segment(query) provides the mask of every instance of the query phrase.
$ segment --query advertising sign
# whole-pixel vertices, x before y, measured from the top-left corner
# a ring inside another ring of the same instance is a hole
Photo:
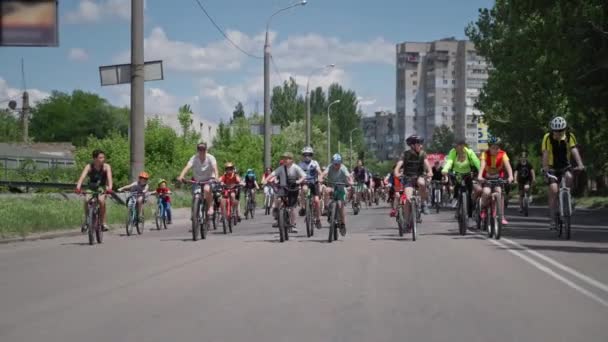
[[[57,0],[2,0],[0,3],[0,46],[58,46],[58,7]]]

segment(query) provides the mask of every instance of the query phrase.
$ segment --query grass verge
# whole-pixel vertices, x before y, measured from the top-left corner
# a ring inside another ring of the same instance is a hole
[[[36,194],[29,197],[8,197],[0,198],[0,238],[23,237],[33,234],[76,228],[80,226],[84,218],[83,202],[81,198],[71,198],[67,200],[56,195],[42,194]],[[108,224],[115,224],[123,223],[126,216],[126,207],[113,201],[108,201]],[[191,197],[190,193],[173,193],[172,198],[172,208],[190,207]],[[151,197],[146,206],[146,217],[150,219],[153,215],[156,199]]]

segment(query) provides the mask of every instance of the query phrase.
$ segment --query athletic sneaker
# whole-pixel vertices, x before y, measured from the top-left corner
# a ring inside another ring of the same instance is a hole
[[[344,237],[346,234],[346,228],[344,223],[343,222],[340,226],[339,231],[340,229],[340,234]]]

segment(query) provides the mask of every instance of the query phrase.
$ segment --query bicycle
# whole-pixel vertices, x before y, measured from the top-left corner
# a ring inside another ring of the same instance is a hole
[[[193,181],[188,182],[196,187],[193,192],[192,213],[192,237],[193,241],[197,241],[199,238],[199,233],[201,239],[206,239],[207,232],[209,229],[209,222],[207,202],[202,195],[204,186],[208,185],[212,186],[216,183],[215,179],[203,182]]]
[[[565,173],[573,169],[569,166],[560,170],[549,170],[546,174],[548,178],[557,180],[559,185],[558,196],[558,211],[554,213],[554,217],[555,227],[558,231],[558,236],[563,237],[568,240],[571,238],[571,218],[573,210],[572,207],[572,202],[571,189],[566,185]]]
[[[94,245],[96,240],[98,244],[103,243],[103,226],[101,220],[100,213],[99,196],[104,193],[108,194],[112,192],[102,190],[100,189],[95,190],[86,190],[83,194],[84,196],[91,195],[91,198],[87,202],[87,212],[85,220],[85,228],[88,234],[89,245]]]
[[[221,219],[222,221],[223,233],[226,234],[229,232],[232,233],[234,228],[238,223],[237,210],[234,210],[232,201],[231,196],[231,192],[241,188],[241,185],[235,184],[236,185],[222,186],[222,196],[224,200],[225,204],[225,209],[222,215]]]
[[[362,183],[357,182],[354,187],[353,192],[352,207],[354,215],[358,215],[360,211],[361,207],[361,197],[364,192],[364,184]]]
[[[486,184],[491,188],[490,207],[491,215],[487,212],[489,208],[483,208],[480,210],[486,210],[486,219],[483,226],[487,227],[487,233],[489,239],[493,237],[497,240],[501,238],[503,226],[502,221],[504,214],[502,207],[499,204],[503,199],[502,193],[504,193],[505,184],[508,182],[502,179],[493,179],[489,180],[486,180]],[[499,187],[503,190],[500,194],[494,190]]]
[[[269,185],[267,184],[263,186],[266,187],[264,188],[268,187],[268,191],[265,191],[264,207],[265,211],[265,215],[269,215],[271,211],[273,200],[274,202],[274,189]]]
[[[397,219],[400,237],[404,236],[406,230],[410,230],[412,234],[412,240],[416,242],[417,236],[417,225],[422,223],[420,201],[417,187],[414,187],[412,198],[408,198],[405,191],[405,185],[399,193],[399,204],[397,212]],[[406,205],[409,206],[409,214],[406,219],[405,210]],[[401,184],[407,184],[405,178],[401,178]]]
[[[221,218],[221,200],[222,194],[219,188],[215,188],[214,190],[213,188],[213,201],[214,211],[211,219],[213,227],[213,230],[217,230],[218,225],[219,226]]]
[[[524,192],[521,205],[521,213],[526,217],[530,216],[529,215],[530,196],[529,193],[531,184],[527,183],[526,182],[523,186],[523,192]]]
[[[460,235],[466,235],[468,227],[468,209],[470,197],[468,190],[467,184],[471,179],[472,176],[469,174],[455,174],[454,177],[458,186],[456,190],[457,196],[457,204],[456,217],[458,221],[459,225],[459,231]]]
[[[137,209],[137,199],[141,196],[145,197],[145,193],[139,191],[137,192],[131,192],[127,198],[127,213],[126,232],[127,236],[131,236],[133,233],[133,227],[137,227],[136,228],[138,235],[142,235],[144,231],[144,205],[145,201],[142,202],[141,215]]]
[[[330,198],[328,213],[329,229],[328,243],[338,240],[338,231],[339,227],[343,224],[339,210],[341,208],[344,206],[344,201],[339,197],[340,192],[344,193],[344,187],[348,184],[336,182],[329,185],[334,187],[331,200]]]
[[[167,213],[165,207],[164,202],[167,197],[167,195],[163,194],[157,194],[157,204],[155,212],[155,221],[157,229],[157,230],[166,229],[167,229]]]
[[[255,199],[255,189],[251,188],[253,189],[249,189],[245,192],[246,202],[245,200],[246,205],[245,212],[245,219],[249,218],[254,219],[254,215],[256,206]]]
[[[436,213],[439,213],[441,205],[442,205],[442,182],[438,180],[433,180],[431,184],[432,191],[431,204],[436,210]]]
[[[305,194],[305,221],[306,225],[307,237],[311,237],[314,236],[314,232],[315,216],[313,211],[320,210],[320,208],[316,208],[314,204],[314,200],[310,186],[317,186],[317,184],[313,183],[309,185]],[[316,227],[320,229],[320,226]]]
[[[284,195],[278,197],[281,203],[278,209],[278,214],[277,216],[280,242],[289,241],[289,232],[291,228],[291,220],[290,213],[291,209],[297,205],[297,199],[293,204],[289,202],[289,193],[297,192],[300,190],[296,187],[292,187],[284,186],[283,188],[285,192]]]

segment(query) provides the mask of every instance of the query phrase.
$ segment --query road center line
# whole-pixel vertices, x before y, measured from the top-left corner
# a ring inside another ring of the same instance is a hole
[[[578,285],[566,278],[560,275],[548,267],[539,263],[535,260],[517,250],[510,249],[507,245],[504,244],[499,241],[488,238],[484,235],[479,233],[474,234],[484,237],[483,238],[496,245],[503,248],[509,252],[517,256],[523,260],[527,262],[533,266],[565,284],[571,288],[588,297],[607,308],[608,308],[608,302],[595,294],[584,288]],[[523,246],[522,245],[522,249],[529,251],[531,251]]]

